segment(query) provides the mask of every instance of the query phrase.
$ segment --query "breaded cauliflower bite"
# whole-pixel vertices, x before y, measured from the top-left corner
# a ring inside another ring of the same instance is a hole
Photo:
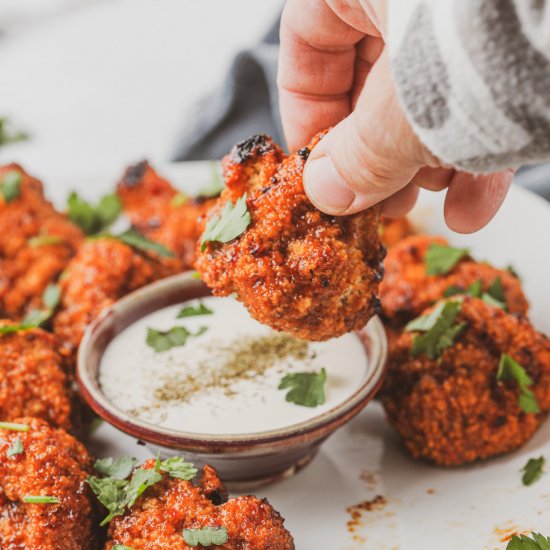
[[[0,548],[8,550],[96,550],[100,548],[98,524],[98,512],[94,497],[86,482],[91,469],[92,461],[83,445],[62,430],[53,428],[44,421],[24,416],[14,421],[29,428],[26,432],[0,429]],[[57,500],[51,503],[31,503],[29,497],[52,497]]]
[[[181,194],[166,180],[159,176],[156,172],[147,162],[143,161],[127,169],[123,177],[117,186],[117,193],[123,204],[124,211],[129,217],[134,227],[142,234],[150,239],[166,246],[175,253],[182,263],[182,269],[189,269],[194,264],[196,244],[201,232],[201,218],[213,204],[214,199],[199,197],[186,197]]]
[[[456,323],[465,323],[465,327],[452,346],[444,350],[440,357],[432,359],[423,354],[414,356],[412,350],[413,342],[418,333],[405,331],[393,347],[388,374],[380,396],[389,420],[399,433],[406,447],[415,458],[421,457],[445,466],[454,466],[512,451],[527,442],[539,426],[544,415],[550,408],[550,340],[535,330],[525,318],[519,318],[476,298],[464,297]],[[501,354],[507,354],[523,368],[533,383],[528,389],[534,393],[541,413],[525,412],[519,401],[520,389],[517,381],[498,376]]]
[[[477,262],[466,256],[457,263],[452,270],[443,275],[427,275],[425,258],[430,245],[448,245],[447,240],[441,237],[418,235],[408,237],[389,249],[385,262],[385,275],[380,287],[380,298],[382,306],[382,317],[387,324],[399,328],[412,319],[420,315],[422,311],[443,297],[446,290],[452,287],[462,288],[465,292],[471,284],[481,281],[482,289],[485,292],[498,277],[501,281],[508,312],[525,315],[528,309],[528,303],[521,288],[521,284],[517,277],[505,270],[498,269],[486,263]]]
[[[205,466],[200,486],[193,485],[190,481],[172,478],[165,475],[163,480],[149,488],[125,515],[116,517],[111,520],[105,549],[110,550],[117,544],[125,545],[137,550],[189,550],[193,548],[186,543],[183,534],[184,529],[223,528],[227,529],[227,543],[209,546],[209,548],[223,550],[294,550],[293,538],[283,525],[283,519],[266,500],[260,500],[252,496],[245,496],[227,500],[226,491],[213,468]],[[148,461],[144,466],[148,468],[154,468],[154,461]]]
[[[16,180],[14,195],[7,200],[0,193],[0,315],[12,319],[21,319],[30,309],[42,307],[42,295],[45,288],[56,280],[78,248],[83,239],[82,231],[63,215],[56,211],[44,196],[42,184],[37,180],[29,175],[18,165],[12,164],[0,167],[0,183],[7,177]]]
[[[381,238],[384,245],[389,248],[395,245],[407,237],[415,233],[414,229],[408,218],[405,216],[397,218],[390,218],[382,215],[381,219],[380,228]]]
[[[103,310],[128,293],[151,282],[179,272],[181,264],[177,259],[162,258],[152,253],[142,253],[119,241],[108,238],[100,238],[85,242],[68,266],[60,281],[61,293],[61,304],[53,323],[54,331],[61,343],[63,354],[68,356],[70,363],[74,361],[74,356],[86,328]]]
[[[63,359],[57,350],[58,342],[54,335],[39,329],[33,329],[0,335],[0,420],[9,420],[21,416],[32,416],[46,420],[51,424],[68,430],[72,428],[71,415],[72,393],[64,369]],[[13,325],[9,322],[0,321],[0,326]]]
[[[224,296],[234,293],[258,321],[301,338],[322,341],[362,327],[377,311],[379,304],[377,293],[383,270],[381,263],[385,252],[378,233],[379,211],[376,207],[351,216],[336,217],[323,214],[312,205],[304,192],[302,174],[309,153],[322,137],[321,133],[306,147],[289,157],[267,136],[259,135],[237,144],[222,162],[226,187],[216,205],[209,213],[209,218],[220,214],[229,201],[234,203],[246,193],[246,202],[251,221],[249,227],[233,240],[226,243],[209,241],[198,247],[196,267],[202,278],[215,295]]]

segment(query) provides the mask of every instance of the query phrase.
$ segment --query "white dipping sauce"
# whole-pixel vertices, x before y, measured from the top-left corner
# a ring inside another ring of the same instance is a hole
[[[300,360],[290,357],[275,362],[261,374],[231,382],[230,387],[212,387],[196,391],[185,401],[158,399],[159,389],[175,387],[191,375],[198,380],[222,367],[227,361],[227,353],[220,353],[220,349],[233,348],[244,340],[278,334],[271,329],[252,319],[244,307],[232,298],[207,297],[158,310],[132,324],[115,337],[106,349],[99,368],[99,382],[106,397],[119,409],[145,422],[176,431],[224,435],[253,433],[282,428],[310,419],[330,410],[350,397],[364,382],[368,371],[367,354],[358,336],[352,333],[326,342],[308,342],[307,360]],[[324,367],[328,373],[325,386],[326,402],[314,408],[296,405],[285,400],[287,390],[279,390],[278,386],[285,373],[318,371]],[[183,326],[194,334],[202,327],[208,327],[204,333],[196,337],[190,337],[185,345],[162,352],[156,352],[146,344],[147,328],[165,331],[175,326]],[[199,301],[212,310],[213,314],[176,319],[177,315],[184,305],[199,305]]]

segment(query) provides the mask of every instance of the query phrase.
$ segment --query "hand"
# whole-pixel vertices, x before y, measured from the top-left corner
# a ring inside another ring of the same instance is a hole
[[[512,178],[512,170],[491,174],[473,175],[446,167],[423,146],[414,133],[398,100],[383,36],[386,31],[386,0],[288,0],[282,16],[278,83],[283,124],[290,149],[295,150],[307,143],[314,134],[330,126],[335,126],[311,153],[304,172],[305,189],[311,201],[322,211],[336,215],[355,213],[382,201],[384,214],[395,217],[406,214],[415,204],[419,186],[436,192],[448,188],[445,203],[445,218],[449,227],[457,232],[468,233],[480,229],[490,221],[504,200]]]

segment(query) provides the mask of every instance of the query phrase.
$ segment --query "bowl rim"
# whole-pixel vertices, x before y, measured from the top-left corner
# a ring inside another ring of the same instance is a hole
[[[370,402],[382,384],[387,365],[387,340],[385,330],[377,315],[370,319],[363,329],[356,331],[362,340],[368,338],[369,367],[365,379],[359,387],[343,401],[323,413],[300,422],[276,429],[242,434],[211,434],[196,432],[190,432],[161,427],[133,417],[120,409],[105,396],[91,371],[88,364],[98,335],[109,320],[121,312],[135,307],[139,300],[155,300],[167,290],[184,285],[208,290],[202,281],[196,277],[196,271],[187,271],[151,283],[128,294],[104,310],[87,328],[79,346],[77,357],[76,377],[83,397],[88,404],[101,418],[122,431],[136,438],[159,445],[169,445],[214,448],[224,448],[239,447],[249,444],[263,444],[281,442],[293,438],[304,439],[334,425],[332,431],[353,418]]]

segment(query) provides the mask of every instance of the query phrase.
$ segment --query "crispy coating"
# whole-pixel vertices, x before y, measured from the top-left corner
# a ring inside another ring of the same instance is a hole
[[[381,220],[380,228],[382,243],[388,248],[393,246],[405,238],[415,233],[414,229],[409,220],[406,216],[398,218],[389,218],[382,215]]]
[[[54,282],[65,267],[82,241],[83,236],[79,228],[62,214],[56,211],[44,196],[42,184],[17,165],[13,164],[0,167],[0,180],[9,171],[18,171],[22,176],[19,197],[6,204],[0,196],[0,315],[17,320],[31,309],[42,307],[42,294],[47,285]],[[34,246],[29,240],[38,236],[59,238],[59,242]]]
[[[178,260],[161,258],[153,254],[141,254],[120,241],[107,238],[102,238],[85,242],[68,266],[63,277],[60,281],[61,291],[61,304],[53,323],[54,331],[62,343],[62,352],[69,357],[69,363],[74,362],[74,355],[86,328],[103,310],[128,293],[153,281],[179,272],[181,265]]]
[[[226,493],[213,467],[206,466],[204,470],[201,485],[197,487],[188,481],[165,477],[162,481],[149,488],[137,501],[130,511],[124,515],[116,517],[111,521],[105,550],[110,550],[115,544],[124,544],[136,550],[190,550],[183,537],[183,529],[210,527],[226,527],[228,534],[228,542],[222,545],[214,545],[209,548],[224,550],[294,550],[294,544],[291,535],[284,527],[282,518],[265,499],[260,500],[252,496],[245,496],[227,500],[225,495],[221,501],[212,498],[212,487],[217,487],[216,498]],[[145,467],[152,468],[155,462],[151,460],[145,463]]]
[[[124,210],[138,231],[149,238],[163,244],[173,251],[182,262],[182,269],[187,269],[193,266],[195,258],[195,249],[197,240],[200,235],[200,220],[212,205],[215,199],[187,197],[183,202],[178,200],[180,196],[175,188],[166,180],[159,176],[156,172],[147,162],[144,161],[128,168],[117,187],[117,192],[123,204]]]
[[[303,188],[302,173],[309,151],[319,142],[320,134],[305,148],[288,157],[266,136],[256,136],[236,145],[223,162],[226,188],[218,202],[209,214],[210,218],[219,213],[229,199],[234,202],[246,192],[248,209],[252,222],[245,232],[230,243],[208,242],[203,252],[198,247],[196,267],[202,278],[215,294],[223,296],[235,293],[255,319],[276,329],[308,340],[326,340],[360,328],[376,313],[379,304],[377,292],[382,273],[381,263],[385,251],[378,234],[379,209],[375,208],[348,217],[334,217],[321,213],[308,200]]]
[[[1,430],[0,447],[0,546],[3,550],[95,550],[99,548],[98,513],[94,497],[85,481],[91,470],[91,459],[83,445],[63,430],[53,428],[44,421],[24,416],[15,421],[30,426],[29,432],[17,432]],[[23,501],[27,495],[51,496],[59,498],[59,504],[30,504]],[[23,451],[8,458],[7,452],[17,439],[22,443]]]
[[[432,236],[419,235],[406,238],[391,248],[384,263],[385,267],[385,276],[380,287],[383,320],[388,324],[399,327],[421,314],[422,311],[443,297],[445,290],[451,286],[457,286],[466,289],[473,283],[481,279],[483,290],[486,290],[497,277],[501,279],[508,309],[512,313],[526,315],[528,308],[528,303],[522,291],[520,281],[508,271],[497,269],[486,263],[479,263],[469,258],[462,259],[448,274],[440,276],[430,276],[426,274],[425,257],[427,250],[432,243],[447,245],[446,238]]]
[[[527,442],[540,425],[545,414],[526,414],[518,405],[519,389],[515,381],[498,381],[497,377],[500,355],[505,352],[523,366],[534,382],[532,389],[543,413],[550,409],[550,340],[534,329],[526,319],[511,315],[476,298],[465,297],[457,322],[466,321],[467,327],[453,346],[444,351],[440,358],[433,360],[423,356],[413,357],[410,350],[415,333],[403,333],[395,345],[390,360],[390,367],[382,393],[381,399],[389,419],[399,433],[406,447],[414,457],[421,457],[445,466],[458,465],[512,451]]]
[[[58,342],[54,335],[39,329],[33,329],[16,333],[0,335],[0,419],[5,421],[21,416],[31,416],[43,419],[53,425],[68,430],[72,429],[71,414],[72,391],[63,368],[63,359],[57,350]],[[0,325],[5,326],[13,323],[0,320]]]

